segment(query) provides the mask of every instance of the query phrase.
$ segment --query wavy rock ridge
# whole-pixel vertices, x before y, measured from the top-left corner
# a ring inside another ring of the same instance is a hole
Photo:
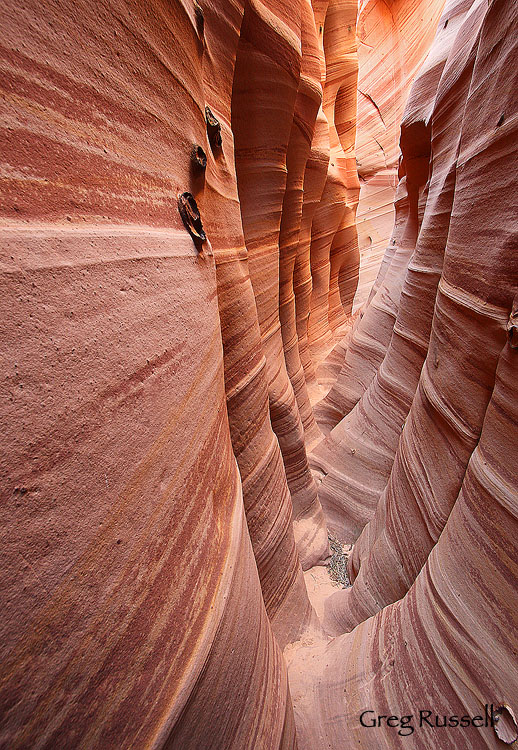
[[[296,0],[206,0],[6,3],[1,7],[2,199],[0,212],[2,308],[2,554],[4,581],[0,624],[0,748],[172,748],[341,750],[354,747],[497,748],[518,738],[517,370],[518,266],[516,260],[517,0]],[[410,714],[429,707],[438,713],[481,715],[489,703],[498,713],[496,727],[427,728],[402,737],[393,725],[364,728],[359,715]],[[327,581],[328,531],[354,547],[348,563],[352,587],[338,591]]]

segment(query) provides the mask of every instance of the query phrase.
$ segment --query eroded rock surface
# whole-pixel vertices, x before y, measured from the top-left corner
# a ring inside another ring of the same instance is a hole
[[[2,310],[2,608],[0,612],[0,747],[10,748],[181,748],[225,750],[342,750],[346,748],[499,748],[515,740],[518,711],[518,534],[517,413],[518,279],[516,215],[518,2],[514,0],[313,0],[217,0],[7,3],[2,12],[2,201],[0,211]],[[496,710],[496,726],[421,727],[403,737],[395,726],[362,727],[360,714],[405,716],[429,708],[436,714],[483,716],[486,704]],[[328,532],[334,554],[347,549],[349,574],[330,579]]]

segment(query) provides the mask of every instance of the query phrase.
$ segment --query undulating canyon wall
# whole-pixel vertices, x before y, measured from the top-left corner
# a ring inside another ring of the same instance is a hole
[[[2,438],[2,482],[6,507],[2,544],[4,584],[2,615],[2,747],[295,747],[295,733],[285,665],[270,622],[278,627],[279,641],[311,619],[290,525],[290,498],[278,445],[269,425],[266,378],[253,297],[248,276],[235,178],[230,115],[234,63],[244,8],[228,2],[201,9],[191,3],[51,3],[5,7],[2,65],[5,124],[3,133],[4,189],[2,230],[3,386],[8,408]],[[209,240],[200,245],[201,228],[194,202],[185,193],[195,195]],[[207,129],[206,105],[222,126]],[[180,195],[186,225],[178,211]]]
[[[302,750],[365,748],[497,748],[518,738],[518,440],[517,89],[518,1],[514,0],[266,0],[44,0],[1,4],[2,200],[0,207],[2,318],[2,607],[0,613],[0,748],[156,748]],[[493,703],[495,726],[426,727],[409,732],[385,721],[369,727],[359,717],[415,714],[481,715]],[[349,560],[350,588],[336,590],[327,579],[328,533],[353,547]]]
[[[349,413],[314,452],[326,471],[320,494],[338,536],[356,542],[349,566],[353,586],[326,599],[324,626],[334,637],[324,644],[302,649],[292,658],[293,692],[303,731],[299,733],[299,747],[372,747],[374,735],[376,747],[497,748],[518,739],[517,584],[518,480],[516,471],[517,373],[515,329],[518,280],[516,206],[518,5],[500,0],[454,0],[446,4],[429,57],[411,91],[401,126],[402,159],[394,236],[395,241],[366,312],[355,330],[357,349],[342,374],[342,395],[349,397]],[[403,727],[391,714],[418,714],[423,708],[440,717],[420,733]],[[460,716],[486,716],[486,706],[495,707],[495,727],[483,717],[475,726],[460,722]],[[365,710],[364,722],[382,715],[373,733],[360,718]],[[420,168],[428,150],[429,176]],[[380,345],[369,359],[369,341]]]
[[[444,3],[436,3],[423,0],[392,0],[385,2],[374,0],[359,0],[357,28],[359,65],[356,153],[356,164],[361,187],[357,216],[358,239],[361,256],[361,271],[353,308],[358,310],[368,297],[392,231],[398,174],[400,123],[412,83],[423,63],[423,57],[431,46]]]

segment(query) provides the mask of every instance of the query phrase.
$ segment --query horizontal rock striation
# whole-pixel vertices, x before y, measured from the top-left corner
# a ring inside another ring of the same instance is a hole
[[[396,220],[386,265],[380,271],[380,280],[364,315],[355,328],[337,381],[325,400],[336,412],[350,411],[332,431],[327,440],[319,445],[311,460],[324,474],[319,493],[335,530],[342,538],[353,541],[373,515],[391,470],[395,452],[417,383],[410,380],[408,362],[413,356],[402,347],[418,346],[415,374],[419,377],[423,359],[422,343],[428,334],[415,329],[422,322],[425,300],[421,281],[416,285],[413,272],[407,272],[411,259],[419,267],[418,257],[423,239],[431,237],[440,245],[437,227],[436,200],[428,194],[433,190],[445,200],[440,170],[436,168],[428,182],[434,100],[449,51],[467,9],[467,4],[455,2],[446,7],[444,16],[450,18],[447,27],[440,23],[435,42],[411,93],[401,127],[402,162],[400,168],[401,178],[396,201]],[[433,283],[428,305],[430,322],[435,298]],[[443,212],[448,218],[443,236],[445,243],[450,215]],[[434,223],[433,229],[427,228],[430,221]]]
[[[0,613],[0,748],[190,748],[198,750],[342,750],[346,748],[496,748],[518,740],[517,593],[518,267],[516,261],[517,87],[517,0],[295,0],[177,0],[29,1],[21,5],[6,0],[1,13],[2,158],[0,225],[2,446],[0,461],[4,523],[1,533],[4,588]],[[458,718],[451,726],[416,726],[421,709]],[[360,717],[413,718],[411,733],[382,719],[368,728]],[[459,721],[462,715],[487,717],[479,726]]]
[[[391,747],[498,748],[518,738],[516,695],[518,675],[516,657],[518,480],[515,467],[518,417],[515,328],[518,282],[515,253],[516,111],[516,71],[518,5],[495,0],[490,4],[474,2],[460,24],[439,84],[432,120],[432,175],[420,237],[404,283],[416,290],[415,277],[429,266],[430,280],[421,292],[432,299],[429,343],[409,415],[402,431],[387,489],[353,559],[352,572],[360,572],[345,602],[340,593],[327,601],[335,629],[355,629],[323,645],[298,651],[291,668],[301,747]],[[432,725],[419,723],[420,712],[429,709],[440,716]],[[426,212],[437,215],[438,228],[434,234]],[[436,264],[436,288],[433,294],[432,258]],[[399,731],[403,714],[411,730]],[[367,728],[365,723],[380,715],[381,721]],[[424,325],[424,309],[413,325]],[[497,721],[491,727],[490,712],[494,708]],[[308,681],[309,664],[317,676]],[[461,716],[485,719],[461,722]]]
[[[212,6],[112,3],[108,5],[48,3],[5,8],[2,70],[4,95],[2,236],[3,374],[2,486],[8,513],[3,531],[5,597],[2,615],[2,747],[296,747],[286,670],[278,644],[307,629],[313,615],[305,590],[291,525],[291,500],[278,443],[271,429],[264,358],[248,272],[236,186],[230,112],[234,64],[244,8],[231,4]],[[209,241],[200,245],[190,237],[177,208],[177,195],[194,195]],[[206,105],[220,126],[206,126]]]
[[[356,310],[366,302],[390,237],[394,216],[393,204],[398,181],[399,127],[412,82],[422,67],[423,60],[431,46],[444,3],[419,0],[392,0],[388,3],[375,0],[362,0],[359,4],[357,22],[359,66],[356,155],[361,187],[357,216],[357,226],[361,259],[361,271],[354,306]]]
[[[386,421],[385,433],[376,436],[376,444],[385,444],[394,463],[386,468],[381,477],[387,483],[373,519],[366,527],[356,545],[350,566],[352,577],[357,575],[362,559],[372,551],[377,559],[382,549],[392,557],[405,558],[405,572],[398,567],[390,573],[390,580],[374,587],[368,571],[377,567],[374,558],[363,568],[351,593],[352,600],[361,599],[360,611],[371,615],[383,604],[402,597],[425,561],[431,545],[437,541],[453,503],[452,492],[456,495],[468,459],[459,457],[458,469],[454,469],[454,458],[460,450],[448,436],[441,450],[439,442],[429,454],[418,459],[424,435],[429,442],[435,434],[441,442],[446,431],[440,401],[419,383],[432,334],[438,333],[441,309],[437,304],[437,295],[445,281],[441,279],[449,234],[456,184],[456,176],[463,119],[478,45],[478,33],[485,11],[485,3],[474,2],[468,12],[457,13],[465,4],[445,8],[445,15],[449,15],[449,24],[458,30],[441,77],[431,118],[432,142],[431,173],[427,200],[416,249],[405,276],[400,306],[391,342],[369,395],[384,404],[394,404],[394,410]],[[394,544],[394,532],[388,508],[397,498],[399,516],[408,515],[409,509],[404,498],[412,498],[413,509],[407,517],[412,520],[403,534],[397,533],[406,551],[397,553]],[[435,376],[440,359],[452,358],[451,340],[432,339],[433,345],[441,347],[444,353],[435,352],[432,371]],[[417,507],[433,507],[433,519],[425,520],[426,533],[416,517]],[[350,599],[346,607],[351,626],[356,624],[355,605]],[[414,537],[412,572],[403,584],[400,577],[406,577],[410,562],[409,545]],[[441,402],[446,396],[448,385],[442,383],[433,389],[441,392]],[[457,424],[458,440],[466,441],[465,431]],[[372,419],[371,424],[381,424],[381,420]],[[488,321],[479,321],[489,330]],[[448,481],[452,481],[452,490],[447,490]],[[443,470],[448,465],[449,480]],[[474,365],[480,369],[481,359]],[[437,461],[442,452],[443,460]]]

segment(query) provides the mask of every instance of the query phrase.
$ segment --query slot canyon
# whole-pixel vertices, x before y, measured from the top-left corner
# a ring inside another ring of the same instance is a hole
[[[1,363],[2,597],[0,613],[0,748],[7,750],[475,750],[518,745],[518,0],[1,0]]]

